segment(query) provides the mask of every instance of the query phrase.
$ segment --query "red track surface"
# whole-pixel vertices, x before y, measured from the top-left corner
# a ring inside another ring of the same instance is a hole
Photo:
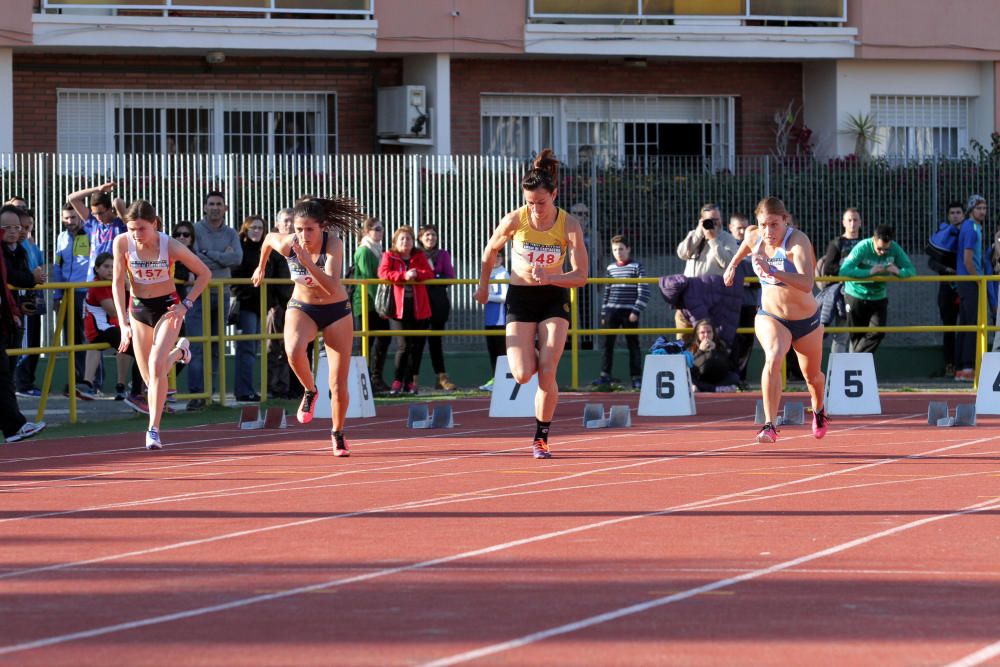
[[[753,395],[698,397],[698,418],[635,418],[632,430],[586,431],[579,424],[585,400],[624,402],[638,397],[563,395],[551,438],[554,460],[530,459],[531,420],[489,418],[486,400],[456,401],[456,429],[414,432],[405,428],[405,406],[381,407],[377,418],[347,424],[353,457],[335,460],[328,447],[328,421],[276,431],[241,432],[225,425],[164,432],[164,451],[145,452],[140,435],[30,442],[0,448],[0,665],[334,665],[485,664],[881,665],[1000,664],[1000,419],[983,416],[975,429],[926,426],[927,395],[883,395],[881,417],[837,418],[823,441],[813,439],[807,426],[785,427],[775,445],[754,445]]]

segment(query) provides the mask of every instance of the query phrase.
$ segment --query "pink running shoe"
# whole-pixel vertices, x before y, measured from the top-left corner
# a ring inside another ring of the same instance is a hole
[[[297,420],[302,424],[309,423],[313,418],[315,408],[315,404],[318,392],[304,391],[303,397],[297,412]]]
[[[331,438],[333,446],[333,453],[335,457],[350,457],[350,451],[344,439],[342,434],[331,433]]]
[[[759,443],[775,443],[778,439],[776,426],[773,423],[767,422],[758,433],[755,440]]]
[[[829,419],[824,409],[818,411],[814,411],[812,423],[812,431],[816,439],[821,439],[826,435],[828,427]]]

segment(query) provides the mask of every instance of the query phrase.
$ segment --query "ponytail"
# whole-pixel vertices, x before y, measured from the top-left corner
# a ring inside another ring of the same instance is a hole
[[[360,234],[362,224],[366,217],[360,210],[357,203],[352,199],[344,197],[322,198],[309,196],[301,198],[292,210],[293,218],[310,218],[316,220],[324,230],[336,229],[346,233]]]

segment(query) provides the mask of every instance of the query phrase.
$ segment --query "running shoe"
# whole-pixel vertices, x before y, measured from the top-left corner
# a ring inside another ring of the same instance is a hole
[[[91,383],[84,380],[76,384],[76,394],[79,399],[86,400],[95,400],[97,397],[96,391]]]
[[[141,396],[135,395],[130,395],[124,401],[124,403],[136,411],[147,416],[149,413],[149,406],[145,399]]]
[[[46,422],[26,422],[16,433],[5,438],[5,443],[15,443],[32,437],[44,429],[46,426]]]
[[[116,384],[115,391],[115,401],[123,401],[127,398],[127,394],[126,389],[124,384],[118,383],[120,384]]]
[[[192,354],[190,348],[190,341],[185,337],[180,337],[177,341],[174,349],[180,350],[182,354],[178,360],[178,362],[186,365],[189,364],[192,358]]]
[[[317,392],[308,390],[304,392],[297,414],[297,420],[302,424],[309,423],[313,418],[315,407]]]
[[[394,380],[391,385],[389,392],[390,396],[398,396],[401,392],[403,387],[402,382],[398,380]]]
[[[178,390],[174,389],[172,390],[168,390],[166,396],[166,403],[176,403],[177,401],[176,395]]]
[[[612,379],[610,375],[601,372],[600,376],[591,382],[591,385],[597,387],[603,386],[607,386],[612,384]]]
[[[414,395],[418,395],[418,389],[416,383],[407,383],[404,388],[403,393]]]
[[[777,430],[774,424],[769,422],[763,426],[756,436],[756,441],[759,443],[774,443],[778,440]]]
[[[642,382],[641,377],[633,377],[631,381],[632,388],[635,390],[641,390]]]
[[[147,450],[159,450],[163,448],[159,434],[158,429],[154,427],[149,429],[146,433],[145,446]]]
[[[41,390],[36,388],[29,388],[31,389],[20,391],[16,391],[16,396],[22,398],[39,398],[42,394]]]
[[[552,456],[548,445],[546,441],[538,437],[533,443],[533,458],[538,459],[550,459]]]
[[[493,391],[494,379],[490,378],[487,382],[479,386],[479,390],[484,391],[491,392]]]
[[[333,447],[333,453],[335,457],[350,457],[350,451],[344,440],[342,435],[338,437],[332,434],[331,436]]]
[[[828,427],[829,419],[825,412],[825,408],[818,411],[814,411],[812,423],[812,431],[816,439],[821,439],[826,435]]]
[[[960,382],[973,382],[975,379],[975,374],[974,369],[967,369],[957,370],[954,375],[954,380]]]

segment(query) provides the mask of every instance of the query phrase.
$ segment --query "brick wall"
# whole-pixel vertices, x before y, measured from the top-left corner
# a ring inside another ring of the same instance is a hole
[[[457,154],[478,153],[480,149],[480,93],[616,94],[633,95],[657,94],[670,95],[736,95],[736,154],[767,154],[774,141],[772,116],[775,111],[786,108],[789,101],[802,102],[802,64],[787,62],[684,62],[650,63],[644,68],[625,67],[621,62],[571,60],[483,60],[457,59],[452,62],[452,147]]]
[[[372,153],[377,151],[375,136],[375,88],[402,84],[402,64],[400,59],[365,59],[361,58],[312,60],[303,59],[229,58],[224,64],[210,67],[201,57],[87,56],[76,54],[14,54],[14,149],[18,152],[53,152],[57,149],[56,92],[57,88],[115,89],[212,90],[283,90],[335,92],[338,96],[339,142],[341,153]]]

